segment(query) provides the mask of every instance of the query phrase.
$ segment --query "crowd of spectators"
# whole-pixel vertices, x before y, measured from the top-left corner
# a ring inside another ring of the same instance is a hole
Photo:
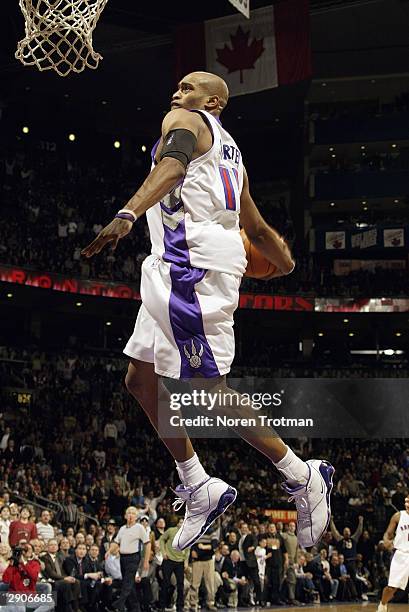
[[[326,120],[337,119],[347,117],[352,118],[356,117],[360,118],[375,117],[404,113],[409,111],[409,92],[402,92],[393,99],[387,102],[375,98],[358,101],[354,100],[348,101],[343,100],[339,101],[323,102],[310,104],[310,117],[312,120],[321,119]]]
[[[362,153],[359,158],[349,155],[336,155],[336,158],[329,155],[327,160],[320,162],[316,162],[311,169],[311,174],[333,173],[331,172],[350,173],[377,172],[409,170],[409,147],[392,148],[392,152],[372,153]]]
[[[111,541],[129,505],[136,508],[137,518],[152,535],[152,553],[148,572],[139,571],[135,582],[141,610],[182,608],[215,607],[276,603],[366,599],[385,585],[390,557],[381,540],[388,521],[397,508],[401,510],[409,482],[409,439],[370,440],[295,439],[291,444],[302,457],[325,456],[337,467],[333,501],[334,524],[317,549],[308,553],[297,548],[293,523],[283,523],[268,512],[292,509],[268,461],[238,439],[201,439],[194,443],[206,469],[231,482],[239,491],[238,501],[212,533],[208,535],[182,559],[166,548],[172,539],[166,529],[176,529],[178,518],[172,506],[176,475],[174,465],[137,405],[126,393],[122,384],[125,366],[123,359],[76,355],[70,352],[55,354],[1,350],[1,380],[3,388],[18,388],[32,394],[30,403],[14,403],[12,394],[3,396],[0,424],[0,506],[0,532],[4,575],[11,581],[9,567],[31,564],[33,571],[29,586],[45,593],[50,580],[64,585],[57,587],[61,609],[111,610],[121,589],[117,548]],[[8,562],[11,547],[21,544],[23,559]],[[79,558],[84,558],[84,573],[77,572]],[[351,546],[341,543],[350,537],[344,527],[353,533]],[[60,574],[49,567],[56,557]]]
[[[274,520],[263,514],[260,508],[226,512],[196,544],[181,553],[172,548],[171,542],[181,523],[179,518],[168,506],[156,502],[164,497],[163,492],[159,497],[146,500],[145,507],[127,507],[126,516],[132,513],[141,526],[150,545],[149,564],[140,563],[132,577],[133,605],[130,610],[180,612],[185,610],[262,607],[287,604],[297,607],[312,603],[340,601],[368,601],[369,597],[376,597],[387,582],[391,554],[360,514],[352,528],[343,521],[341,534],[334,522],[319,544],[308,552],[299,547],[297,542],[295,521]],[[44,596],[54,591],[55,601],[36,608],[42,612],[55,609],[65,612],[77,611],[102,612],[126,609],[119,605],[124,582],[119,545],[118,528],[124,522],[122,517],[109,518],[101,523],[89,522],[81,525],[76,516],[60,515],[54,511],[11,502],[9,493],[3,490],[0,494],[0,590]],[[338,490],[347,489],[349,495],[355,494],[361,484],[348,473],[338,484]],[[408,593],[398,592],[397,600],[407,602]],[[402,487],[393,494],[398,505],[403,491]]]
[[[150,251],[146,221],[138,222],[130,235],[120,242],[115,252],[108,250],[99,257],[88,259],[81,256],[80,250],[92,240],[110,219],[115,211],[122,207],[145,174],[140,166],[125,168],[119,165],[113,168],[106,165],[86,165],[64,160],[48,159],[43,153],[34,158],[23,153],[13,154],[0,159],[3,215],[0,224],[0,263],[79,277],[131,283],[138,287],[140,280],[140,264]],[[355,273],[345,277],[336,277],[333,272],[295,244],[293,248],[297,265],[291,276],[265,281],[243,278],[242,291],[269,292],[284,294],[294,292],[310,295],[327,295],[331,292],[342,295],[402,295],[406,292],[405,271],[393,271],[386,275],[379,271],[362,273],[364,279]],[[267,196],[265,187],[258,193],[257,185],[254,191],[257,202],[268,221],[291,242],[294,238],[294,231],[288,206],[283,198],[275,199]]]

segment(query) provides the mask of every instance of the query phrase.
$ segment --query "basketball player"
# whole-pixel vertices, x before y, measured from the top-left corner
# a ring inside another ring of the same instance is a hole
[[[195,72],[183,78],[171,100],[171,109],[162,122],[162,135],[152,150],[152,169],[142,186],[82,253],[89,258],[110,244],[115,248],[119,240],[128,234],[139,217],[146,212],[153,252],[143,261],[141,284],[142,305],[139,311],[134,331],[124,350],[131,359],[125,381],[127,388],[140,404],[155,428],[159,431],[158,397],[168,393],[159,377],[190,379],[193,387],[206,385],[206,389],[234,393],[227,388],[226,380],[234,355],[233,314],[238,304],[240,282],[246,267],[246,257],[239,229],[240,224],[253,244],[277,268],[280,275],[293,271],[294,263],[286,243],[262,218],[249,192],[249,183],[239,147],[220,122],[220,115],[227,105],[229,93],[226,82],[212,73]],[[248,442],[269,458],[284,477],[283,487],[295,501],[298,509],[298,538],[301,545],[309,547],[319,541],[330,520],[330,497],[334,468],[323,460],[302,461],[269,427],[259,427],[239,434]],[[186,503],[185,519],[173,542],[173,547],[182,550],[193,544],[236,498],[237,491],[219,478],[207,475],[184,428],[180,427],[176,437],[161,437],[174,459],[182,484],[176,488],[176,505]]]
[[[384,535],[384,542],[385,548],[389,550],[395,549],[392,559],[389,574],[388,585],[383,589],[381,601],[376,612],[387,612],[387,604],[393,597],[397,589],[405,590],[407,586],[409,578],[409,495],[405,499],[405,510],[397,512],[392,516],[387,529]]]

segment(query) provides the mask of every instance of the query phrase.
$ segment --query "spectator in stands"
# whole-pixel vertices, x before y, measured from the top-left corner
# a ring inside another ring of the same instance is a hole
[[[291,605],[298,605],[298,601],[295,596],[296,583],[295,564],[297,563],[298,555],[298,543],[296,533],[296,524],[292,521],[288,523],[288,529],[285,533],[282,529],[284,524],[277,523],[277,531],[284,543],[285,557],[284,566],[286,577],[286,583],[288,591],[288,598]]]
[[[37,538],[37,534],[36,525],[31,520],[31,509],[27,506],[23,506],[21,510],[19,519],[11,522],[9,530],[9,543],[11,547],[16,546],[22,539],[29,540]]]
[[[299,553],[297,562],[294,565],[294,570],[296,578],[296,592],[300,593],[299,599],[307,603],[310,603],[314,601],[314,595],[316,592],[315,586],[313,580],[313,573],[304,570],[307,564],[307,561],[305,555]]]
[[[337,595],[337,599],[341,601],[350,601],[357,598],[357,594],[355,586],[350,576],[344,563],[344,559],[343,554],[333,553],[331,557],[330,565],[331,577],[338,579],[339,583]]]
[[[219,543],[215,536],[215,532],[210,529],[207,533],[200,538],[191,549],[192,571],[192,579],[189,592],[190,609],[197,610],[199,599],[199,588],[203,579],[206,590],[206,605],[208,610],[216,610],[215,601],[214,555]]]
[[[72,609],[78,612],[80,595],[80,582],[73,576],[67,576],[63,573],[62,564],[58,556],[58,545],[57,540],[50,538],[47,545],[47,552],[40,558],[44,564],[43,576],[51,583],[53,588],[57,593],[57,603],[62,603],[61,612],[70,612]]]
[[[122,581],[122,577],[120,563],[120,558],[119,545],[114,541],[110,543],[109,548],[105,556],[105,570],[106,574],[112,578],[115,586],[115,581]]]
[[[40,571],[40,564],[38,560],[33,557],[33,550],[31,544],[27,543],[21,549],[17,548],[13,554],[13,558],[10,564],[3,573],[3,582],[9,585],[8,592],[15,592],[27,594],[36,594],[36,584]],[[39,612],[47,612],[54,609],[54,603],[43,603],[38,605],[33,602],[27,605],[27,609],[35,609]],[[9,604],[2,609],[7,612],[15,609],[14,604]]]
[[[110,545],[114,540],[116,533],[116,523],[115,519],[109,519],[106,525],[104,536],[102,538],[100,546],[100,560],[103,560],[110,547]]]
[[[154,525],[153,530],[155,536],[155,540],[159,540],[161,536],[165,533],[166,529],[166,523],[164,518],[163,517],[159,517],[156,521]]]
[[[322,576],[321,581],[322,592],[324,593],[324,597],[330,601],[336,599],[339,581],[331,576],[330,570],[330,566],[329,562],[327,558],[327,551],[324,547],[320,552],[320,559],[323,572]]]
[[[65,558],[63,562],[63,571],[66,576],[70,576],[76,579],[80,585],[80,607],[87,607],[88,601],[88,585],[86,582],[86,570],[87,564],[86,560],[87,552],[85,543],[78,543],[76,546],[74,555],[71,555]]]
[[[170,596],[171,578],[174,574],[176,581],[177,596],[176,605],[177,612],[182,612],[184,607],[184,572],[189,559],[190,547],[181,552],[176,550],[172,546],[173,539],[184,519],[180,519],[176,525],[168,528],[159,539],[160,549],[163,560],[161,567],[162,575],[162,583],[160,593],[159,607],[162,611],[169,606]]]
[[[9,565],[9,561],[11,553],[11,549],[9,545],[6,543],[0,543],[0,582],[4,581],[3,580],[3,574],[6,569]]]
[[[99,548],[97,544],[92,544],[86,559],[84,578],[87,586],[87,604],[89,609],[93,610],[97,609],[100,602],[105,608],[112,603],[112,586],[113,580],[105,573],[104,566],[99,559]]]
[[[370,533],[368,530],[364,530],[361,538],[358,543],[357,548],[357,552],[361,554],[363,561],[364,565],[370,567],[375,553],[375,545],[372,538]]]
[[[4,505],[0,511],[0,542],[5,543],[9,542],[9,530],[11,522],[10,517],[10,510],[8,505]]]
[[[268,533],[266,555],[266,585],[265,600],[270,602],[274,605],[281,605],[280,592],[283,577],[284,559],[284,544],[282,539],[277,532],[274,524],[269,524],[267,532]],[[274,525],[274,531],[271,526],[271,525]]]
[[[332,535],[337,543],[338,552],[342,554],[345,560],[345,565],[348,573],[354,581],[356,572],[357,545],[363,530],[363,516],[359,516],[357,529],[352,536],[349,527],[345,527],[343,531],[343,535],[340,534],[337,529],[333,520],[331,518],[330,526]]]
[[[265,537],[261,537],[258,541],[258,545],[255,550],[255,555],[257,560],[259,577],[261,588],[261,594],[260,605],[265,605],[266,583],[266,574],[267,540]]]
[[[59,543],[59,545],[57,555],[60,565],[62,566],[64,559],[69,556],[71,547],[69,539],[66,537],[62,537]]]
[[[50,539],[55,537],[54,528],[50,523],[51,517],[49,510],[42,510],[40,521],[36,523],[37,535],[41,538],[46,542]]]
[[[250,533],[249,526],[245,523],[243,523],[240,530],[241,537],[239,547],[241,543],[243,554],[243,560],[245,567],[245,571],[248,578],[254,589],[255,601],[250,603],[257,605],[261,605],[262,599],[261,585],[259,575],[258,565],[255,551],[258,543],[255,535]]]
[[[73,496],[70,494],[68,494],[65,499],[65,495],[62,496],[61,503],[62,508],[58,516],[58,522],[60,522],[62,526],[63,530],[65,530],[69,527],[76,528],[78,524],[79,518],[79,513],[77,505],[73,501]]]
[[[233,550],[226,559],[223,566],[224,571],[228,578],[228,583],[231,589],[233,590],[229,599],[229,605],[232,607],[247,607],[249,604],[249,585],[246,577],[244,571],[243,563],[240,559],[240,554],[238,550]]]

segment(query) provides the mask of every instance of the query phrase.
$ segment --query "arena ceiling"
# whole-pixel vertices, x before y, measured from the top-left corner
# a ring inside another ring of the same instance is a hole
[[[51,73],[40,73],[34,68],[22,67],[14,57],[16,42],[23,37],[24,23],[16,0],[4,7],[0,27],[0,104],[12,107],[24,105],[30,115],[46,118],[52,114],[93,125],[103,123],[107,130],[118,129],[122,123],[133,126],[129,118],[141,119],[134,110],[142,107],[146,123],[168,108],[169,98],[175,86],[175,73],[173,55],[173,36],[178,25],[236,13],[234,7],[226,0],[214,0],[210,2],[195,2],[180,0],[176,3],[165,2],[125,0],[109,0],[94,35],[94,46],[105,57],[97,71],[87,70],[80,74],[63,78]],[[311,26],[314,78],[322,79],[374,74],[409,73],[408,31],[409,0],[311,0]],[[268,121],[279,115],[291,117],[306,94],[308,83],[300,87],[282,88],[252,97],[251,104],[256,106],[258,116]],[[233,116],[242,116],[249,108],[247,97],[233,99]],[[251,0],[252,9],[270,5],[273,0]]]

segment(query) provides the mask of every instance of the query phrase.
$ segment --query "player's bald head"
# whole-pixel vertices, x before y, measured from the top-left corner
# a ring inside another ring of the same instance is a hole
[[[219,100],[219,112],[221,113],[228,103],[229,95],[228,86],[224,80],[216,74],[202,71],[197,71],[186,76],[184,80],[188,81],[191,80],[205,93],[210,97],[218,96]]]

